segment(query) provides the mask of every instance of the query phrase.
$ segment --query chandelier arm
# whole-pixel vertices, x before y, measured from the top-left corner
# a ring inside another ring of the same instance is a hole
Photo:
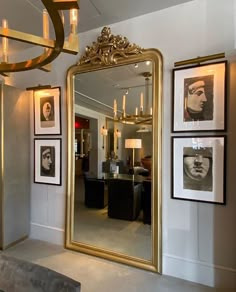
[[[74,9],[78,9],[78,1],[72,0],[53,0],[54,4],[54,8],[55,7],[59,10],[65,10]]]
[[[41,68],[50,63],[63,51],[64,41],[64,29],[62,21],[59,10],[66,9],[68,8],[68,3],[77,3],[77,0],[61,1],[58,5],[58,1],[54,2],[53,0],[41,0],[46,8],[54,26],[55,36],[54,48],[45,50],[44,53],[37,57],[26,61],[15,63],[0,63],[0,72],[14,72],[25,71],[37,68]],[[33,35],[29,35],[33,38],[37,37]],[[63,8],[63,3],[64,3],[66,8]],[[68,43],[64,44],[68,47]],[[46,40],[50,43],[51,40]],[[3,32],[7,30],[3,29]],[[8,34],[5,36],[8,37]]]
[[[2,37],[6,37],[13,40],[20,41],[22,42],[44,47],[53,49],[55,46],[55,41],[50,39],[45,39],[41,37],[26,33],[17,31],[16,30],[8,29],[7,31],[1,27],[0,28],[0,36]],[[63,47],[62,52],[76,55],[78,52],[77,48],[72,47],[70,42],[66,41],[65,40]]]

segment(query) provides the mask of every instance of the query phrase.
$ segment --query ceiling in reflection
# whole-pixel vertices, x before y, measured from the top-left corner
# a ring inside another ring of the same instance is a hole
[[[135,107],[140,107],[140,95],[142,91],[145,99],[145,93],[148,87],[150,93],[152,86],[152,77],[149,77],[149,80],[145,80],[145,72],[152,76],[152,64],[150,63],[142,62],[137,64],[133,64],[86,73],[78,74],[75,78],[75,102],[77,104],[102,113],[109,116],[113,116],[113,107],[114,99],[116,99],[118,107],[118,111],[121,111],[122,107],[122,99],[123,95],[126,95],[126,112],[134,115]]]

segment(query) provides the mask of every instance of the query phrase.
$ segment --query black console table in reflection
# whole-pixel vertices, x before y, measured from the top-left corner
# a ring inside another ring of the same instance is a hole
[[[137,175],[125,174],[107,173],[103,173],[97,177],[97,179],[101,179],[106,181],[110,179],[115,179],[130,180],[134,182],[135,183],[142,183],[145,179],[146,178],[141,175]]]

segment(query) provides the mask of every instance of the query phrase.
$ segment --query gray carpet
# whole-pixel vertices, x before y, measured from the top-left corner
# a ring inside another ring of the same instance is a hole
[[[80,283],[72,279],[54,271],[44,267],[8,256],[0,255],[0,291],[9,292],[74,292],[80,292]]]
[[[136,221],[129,221],[109,218],[107,214],[107,208],[99,209],[87,208],[82,201],[78,202],[77,200],[75,207],[74,240],[95,246],[100,248],[104,248],[109,250],[128,255],[141,258],[147,260],[151,260],[151,225],[143,224],[142,219],[142,213]]]
[[[74,240],[100,248],[127,255],[140,258],[146,260],[151,260],[152,255],[151,250],[151,226],[142,222],[142,211],[136,221],[129,221],[109,218],[107,212],[107,207],[103,209],[99,209],[87,208],[84,204],[84,186],[83,177],[76,177],[75,189],[74,228]]]

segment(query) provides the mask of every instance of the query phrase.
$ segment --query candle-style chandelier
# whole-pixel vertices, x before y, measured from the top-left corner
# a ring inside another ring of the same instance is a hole
[[[0,35],[2,38],[2,61],[0,64],[0,74],[6,77],[8,72],[16,72],[34,69],[40,69],[46,71],[50,71],[50,63],[62,52],[72,54],[77,54],[79,50],[78,45],[79,42],[77,32],[78,12],[79,8],[77,0],[41,0],[46,9],[43,12],[43,37],[41,37],[30,34],[9,29],[7,20],[5,18],[2,22],[2,27],[0,27]],[[38,57],[21,62],[13,63],[8,63],[8,39],[19,41],[35,45],[40,46],[45,48],[42,54]],[[62,12],[64,10],[70,10],[70,22],[71,30],[67,41],[65,41],[64,24],[64,18]],[[49,39],[49,18],[50,16],[55,32],[55,40]]]
[[[145,112],[144,109],[144,96],[143,92],[141,92],[140,97],[140,108],[136,107],[134,113],[135,114],[128,114],[126,111],[126,95],[123,95],[122,104],[122,111],[120,116],[118,116],[117,102],[115,98],[114,100],[114,104],[113,108],[114,114],[114,120],[117,121],[127,124],[152,124],[152,107],[149,108],[149,85],[150,77],[153,75],[149,72],[146,72],[142,73],[142,76],[145,77]]]

